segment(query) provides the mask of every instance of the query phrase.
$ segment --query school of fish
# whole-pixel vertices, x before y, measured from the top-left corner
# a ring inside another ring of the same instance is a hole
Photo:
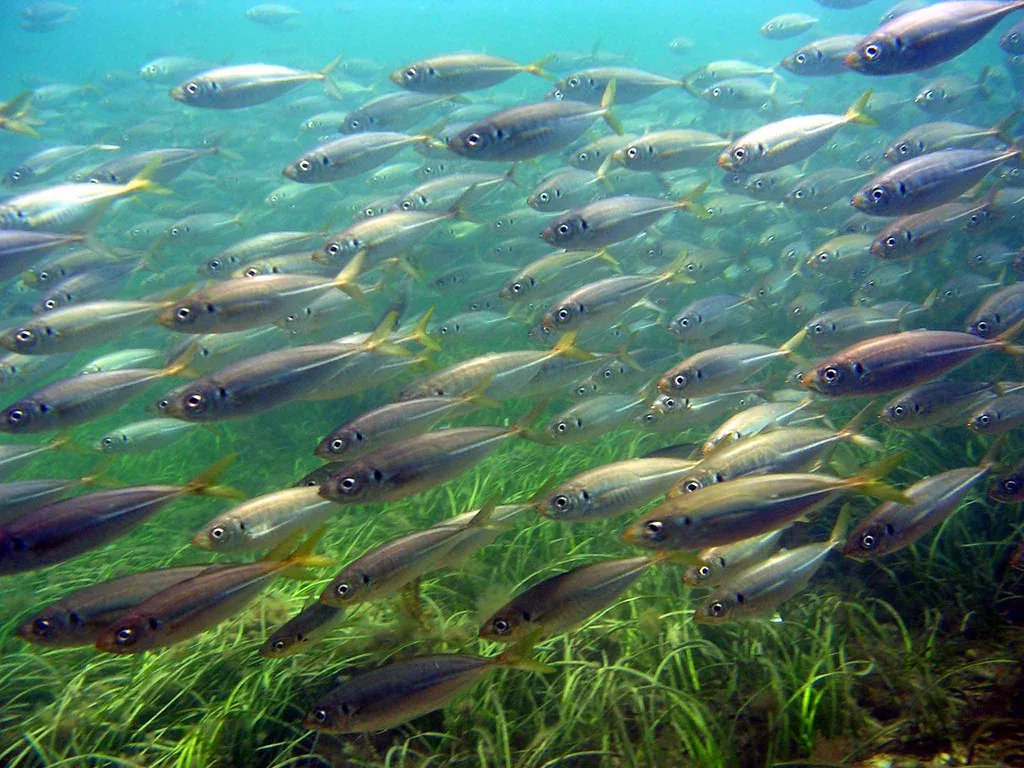
[[[161,567],[95,582],[23,618],[18,637],[42,647],[91,646],[102,653],[137,654],[184,642],[237,616],[281,577],[320,580],[320,598],[266,638],[258,653],[273,659],[326,643],[352,606],[402,595],[415,603],[421,577],[460,565],[517,525],[567,526],[594,521],[638,550],[633,558],[590,561],[528,586],[482,622],[479,638],[508,646],[496,655],[442,654],[403,660],[347,679],[311,703],[303,725],[332,734],[385,730],[444,706],[498,668],[557,673],[531,655],[539,640],[568,632],[622,599],[650,569],[673,569],[696,593],[688,608],[697,623],[770,619],[830,561],[883,558],[930,536],[979,488],[1003,505],[1024,502],[1024,467],[1002,457],[1003,436],[1024,426],[1024,386],[1011,372],[1024,350],[1024,180],[1019,108],[1024,81],[1024,0],[900,2],[871,29],[818,38],[819,28],[844,28],[843,12],[869,0],[818,0],[818,14],[786,13],[756,25],[779,49],[778,61],[709,60],[690,72],[651,73],[612,53],[554,53],[526,62],[482,52],[444,53],[383,64],[337,56],[317,68],[165,56],[93,86],[53,85],[2,95],[0,129],[35,140],[39,147],[2,172],[0,287],[5,297],[0,335],[0,577],[53,567],[106,547],[182,498],[215,499],[223,510],[175,541],[218,556],[203,565]],[[319,457],[322,467],[250,498],[220,480],[234,460],[258,461],[258,447],[236,439],[227,456],[180,483],[113,487],[105,476],[11,479],[24,468],[59,469],[62,452],[187,456],[193,434],[225,420],[240,422],[296,401],[353,403],[353,414],[287,447],[297,457]],[[339,562],[315,551],[322,535],[358,505],[363,515],[386,516],[388,503],[443,486],[519,440],[549,451],[618,434],[624,447],[637,434],[655,434],[668,447],[557,477],[538,475],[533,495],[512,502],[483,489],[484,505]],[[935,428],[983,436],[989,449],[977,466],[946,467],[907,486],[887,479],[906,455],[884,451],[885,434]],[[100,132],[82,119],[96,100],[145,99],[150,119]],[[43,33],[75,22],[78,8],[40,1],[20,13],[23,29]],[[828,538],[781,548],[793,523],[824,515]],[[245,13],[251,22],[278,28],[302,13],[266,3]],[[249,208],[217,204],[221,184],[261,191]],[[967,51],[999,46],[1006,68],[974,67]],[[132,405],[147,414],[109,431],[89,426]],[[841,473],[829,464],[841,444],[861,466]],[[876,500],[871,513],[851,520],[851,496]],[[276,169],[246,161],[258,152],[279,157]],[[697,44],[678,37],[665,44],[682,55]],[[517,420],[487,419],[512,401]]]

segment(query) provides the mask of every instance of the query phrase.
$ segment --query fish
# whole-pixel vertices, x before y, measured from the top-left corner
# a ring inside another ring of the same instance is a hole
[[[282,170],[282,174],[292,181],[305,184],[320,184],[358,176],[381,165],[405,148],[435,142],[434,138],[427,134],[410,135],[402,133],[383,131],[374,131],[349,134],[326,142],[305,153]]]
[[[898,454],[889,457],[853,476],[843,478],[822,474],[771,474],[747,476],[712,485],[667,501],[628,526],[622,537],[627,543],[653,550],[695,550],[734,543],[786,526],[825,503],[846,493],[857,493],[902,502],[908,502],[908,496],[879,481],[903,461],[903,456]]]
[[[992,435],[1002,435],[1015,429],[1024,423],[1024,393],[1014,388],[1006,389],[996,388],[996,396],[968,415],[966,425],[970,430],[979,434]]]
[[[836,35],[803,45],[784,58],[780,63],[783,68],[795,75],[810,77],[831,77],[846,72],[845,59],[860,39],[861,35]]]
[[[128,401],[163,378],[180,376],[187,372],[192,350],[188,350],[182,356],[173,360],[164,368],[128,368],[62,379],[33,390],[0,411],[0,432],[19,434],[60,430],[90,421],[120,408]]]
[[[737,575],[750,567],[762,562],[779,547],[779,542],[786,529],[783,528],[727,545],[705,548],[696,555],[694,565],[688,567],[684,572],[683,583],[692,588],[710,588],[733,581]]]
[[[341,61],[340,55],[320,71],[310,72],[277,65],[257,64],[245,64],[220,67],[202,72],[181,83],[170,90],[170,98],[192,107],[225,110],[231,110],[250,107],[268,102],[307,82],[322,82],[327,90],[338,94],[337,98],[342,98],[330,77]]]
[[[775,360],[791,357],[806,334],[803,329],[779,347],[755,344],[727,344],[696,353],[669,369],[658,381],[657,388],[662,394],[676,396],[683,394],[687,397],[701,397],[721,393],[747,380]]]
[[[631,171],[658,173],[686,168],[700,167],[729,144],[728,140],[712,133],[689,129],[674,129],[647,133],[643,136],[625,143],[602,161],[601,167],[606,167],[609,162],[614,162]]]
[[[868,75],[895,75],[925,70],[954,58],[975,45],[997,24],[1007,15],[1024,7],[1024,2],[995,0],[966,0],[966,2],[941,2],[903,14],[883,24],[856,44],[844,61],[847,68]]]
[[[496,505],[491,504],[484,507],[468,522],[457,524],[435,525],[423,530],[395,538],[375,548],[346,565],[323,590],[318,598],[320,602],[340,608],[390,596],[427,572],[438,567],[451,550],[462,542],[473,530],[486,527]]]
[[[592,104],[603,104],[603,97],[612,81],[616,84],[614,98],[617,103],[634,103],[665,89],[684,87],[683,81],[632,68],[620,67],[598,67],[574,72],[557,81],[554,88],[545,96],[549,99],[560,100],[571,100]]]
[[[267,26],[280,26],[303,14],[299,10],[287,5],[266,3],[255,5],[246,10],[245,15],[249,20]]]
[[[259,654],[265,658],[284,658],[300,652],[308,645],[316,642],[332,632],[341,622],[345,614],[345,610],[315,600],[295,616],[273,632],[259,649]]]
[[[870,89],[863,93],[843,115],[807,115],[789,118],[768,124],[742,136],[723,149],[717,160],[718,166],[729,171],[745,173],[756,173],[772,170],[803,161],[812,155],[844,126],[850,124],[869,126],[877,125],[877,121],[864,112],[873,94]]]
[[[715,623],[768,616],[781,604],[805,588],[832,552],[844,544],[850,515],[849,506],[843,506],[828,540],[785,550],[747,568],[725,581],[708,595],[694,613],[694,620],[700,623]]]
[[[967,149],[947,149],[925,154],[900,163],[874,177],[851,197],[851,205],[861,211],[872,215],[899,216],[923,212],[954,200],[980,181],[1000,164],[1018,156],[1021,151],[1016,148],[1004,151],[994,151]]]
[[[76,590],[44,608],[16,628],[15,633],[22,640],[45,647],[58,648],[93,646],[101,632],[126,611],[165,589],[219,567],[202,564],[158,569],[130,574],[105,581]]]
[[[120,455],[149,452],[165,448],[175,443],[196,425],[180,422],[175,422],[164,419],[149,419],[131,423],[107,433],[92,444],[93,449],[102,453]]]
[[[759,30],[762,36],[768,39],[775,40],[786,39],[797,36],[812,29],[818,23],[818,19],[807,14],[797,13],[781,14],[770,19],[761,26]]]
[[[614,462],[579,474],[537,495],[532,503],[538,514],[560,521],[571,522],[607,519],[641,506],[663,494],[683,475],[695,466],[696,460],[669,458],[640,458]]]
[[[520,642],[527,638],[533,639],[563,633],[610,606],[657,562],[657,558],[644,556],[588,564],[543,580],[519,594],[483,622],[478,634],[483,639],[498,642]]]
[[[934,426],[950,426],[963,424],[963,414],[977,406],[996,397],[996,387],[989,381],[937,380],[914,387],[898,395],[882,406],[878,416],[879,420],[891,427],[904,430],[922,429]]]
[[[311,532],[319,529],[335,514],[337,507],[319,496],[317,488],[303,487],[285,489],[249,499],[218,515],[193,536],[192,545],[200,549],[217,552],[256,552],[272,549],[301,531]]]
[[[0,574],[13,574],[37,569],[69,560],[119,538],[148,519],[172,501],[187,496],[206,496],[216,498],[238,498],[239,493],[236,489],[216,484],[218,478],[236,458],[230,454],[183,485],[145,485],[94,492],[47,504],[6,521],[0,528]]]
[[[952,331],[915,330],[883,335],[854,344],[830,356],[801,375],[800,384],[819,394],[831,396],[874,395],[896,392],[937,378],[985,352],[1001,350],[1013,354],[1018,352],[1011,342],[1021,328],[1023,321],[1001,335],[990,339]]]
[[[485,54],[467,53],[436,56],[411,63],[392,72],[388,78],[394,85],[414,92],[448,94],[479,90],[494,86],[520,73],[526,73],[556,82],[556,78],[543,70],[553,57],[547,56],[529,64],[522,65],[508,59]]]
[[[95,648],[104,652],[121,655],[141,653],[184,641],[228,619],[246,606],[276,578],[328,565],[331,561],[310,554],[322,531],[308,538],[287,554],[282,547],[271,551],[264,559],[251,564],[219,567],[170,586],[127,610],[112,621],[96,639]]]
[[[33,138],[42,138],[33,124],[34,120],[29,115],[29,106],[34,95],[33,91],[23,91],[7,101],[0,103],[0,129],[14,133],[29,136]]]
[[[903,491],[907,499],[901,502],[887,501],[875,509],[856,525],[843,545],[843,555],[857,559],[872,559],[889,554],[909,546],[939,525],[958,509],[964,497],[976,483],[991,473],[998,465],[993,456],[1001,445],[997,442],[978,466],[953,469],[925,477]]]
[[[304,728],[329,733],[366,733],[391,728],[442,707],[474,687],[492,671],[501,668],[521,669],[545,674],[554,670],[550,667],[515,655],[503,655],[489,658],[456,654],[426,655],[394,662],[389,665],[353,676],[336,688],[313,703],[303,721]]]
[[[602,119],[620,136],[625,134],[621,124],[611,110],[616,94],[616,82],[612,80],[605,89],[599,105],[571,100],[546,101],[512,108],[495,113],[483,120],[472,123],[447,141],[449,150],[467,159],[483,161],[519,161],[541,156],[564,148],[582,135],[596,119]]]

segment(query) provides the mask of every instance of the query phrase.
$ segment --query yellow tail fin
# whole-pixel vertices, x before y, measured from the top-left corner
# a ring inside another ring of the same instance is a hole
[[[844,121],[869,126],[878,126],[878,121],[866,113],[866,107],[873,93],[872,89],[867,89],[844,114]]]

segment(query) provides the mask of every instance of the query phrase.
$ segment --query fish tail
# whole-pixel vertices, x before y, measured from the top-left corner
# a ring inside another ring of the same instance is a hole
[[[190,367],[199,348],[199,344],[195,343],[185,348],[182,352],[171,359],[163,371],[163,375],[170,377],[180,377],[191,378],[199,375]]]
[[[519,162],[517,161],[511,164],[508,170],[505,174],[505,179],[516,187],[522,189],[524,185],[521,178],[519,176]]]
[[[480,508],[475,516],[467,523],[467,528],[473,528],[475,529],[484,528],[488,526],[500,500],[500,496],[496,495],[486,501]]]
[[[624,130],[622,125],[617,116],[611,111],[615,98],[617,87],[616,80],[613,78],[607,85],[600,102],[601,114],[605,121],[617,135],[624,135]]]
[[[146,165],[139,173],[124,185],[123,195],[131,194],[137,191],[148,192],[153,194],[170,195],[174,192],[151,179],[160,165],[160,158],[154,158],[151,162]]]
[[[215,484],[222,474],[233,464],[237,457],[237,453],[232,453],[217,461],[185,484],[185,493],[189,495],[196,495],[209,497],[242,500],[246,498],[245,494],[239,490],[231,487]]]
[[[689,253],[688,249],[684,248],[675,258],[670,264],[664,273],[662,273],[663,277],[673,282],[685,284],[695,284],[694,280],[685,274],[686,265],[688,261]]]
[[[496,658],[499,665],[521,670],[533,672],[540,674],[552,674],[558,671],[552,666],[531,658],[518,657],[511,653],[504,653]]]
[[[883,446],[879,441],[859,433],[861,429],[874,412],[875,402],[870,402],[847,423],[839,433],[844,439],[849,441],[858,446],[875,450],[882,450]]]
[[[333,566],[334,562],[329,558],[313,555],[312,552],[320,541],[328,526],[322,526],[300,542],[305,530],[299,530],[273,548],[262,559],[269,562],[277,562],[281,564],[280,576],[298,580],[315,580],[320,578],[308,569]]]
[[[363,349],[367,351],[373,351],[397,357],[409,357],[413,356],[411,352],[398,344],[389,341],[390,336],[394,329],[399,315],[397,311],[393,310],[388,312],[367,339],[362,344]]]
[[[621,273],[621,267],[618,261],[608,252],[606,248],[600,248],[595,252],[596,258],[597,258],[607,263],[617,271]]]
[[[995,137],[1009,145],[1015,144],[1015,137],[1010,133],[1014,125],[1021,115],[1022,111],[1019,109],[1014,111],[992,126],[989,132]]]
[[[494,374],[491,374],[479,381],[471,390],[460,397],[464,402],[470,403],[479,408],[500,408],[502,404],[497,401],[486,396],[487,391],[493,382]]]
[[[23,91],[4,104],[0,105],[0,116],[5,117],[9,116],[14,117],[20,116],[23,110],[27,108],[33,94],[32,91]]]
[[[690,211],[697,210],[697,204],[710,185],[710,178],[687,193],[677,201],[678,205],[685,210]],[[699,212],[703,213],[704,209],[700,207]]]
[[[614,192],[614,187],[608,179],[606,174],[614,161],[614,153],[608,156],[601,164],[595,174],[596,177],[608,191]]]
[[[845,542],[850,525],[852,505],[848,504],[843,504],[841,508],[829,537],[829,542],[833,548],[841,547]]]
[[[359,250],[340,273],[336,275],[333,281],[334,286],[345,293],[362,306],[367,306],[367,300],[356,282],[356,278],[361,274],[365,263],[366,255],[365,250]]]
[[[319,77],[323,82],[325,92],[332,98],[338,101],[343,101],[344,97],[337,84],[331,76],[333,72],[343,59],[343,55],[340,55],[318,72]]]
[[[856,489],[861,493],[875,498],[907,505],[913,504],[912,500],[903,492],[880,480],[897,468],[907,456],[909,452],[903,452],[885,458],[856,474],[845,479],[842,484],[848,488]]]
[[[574,345],[578,335],[577,331],[572,331],[561,336],[552,351],[555,356],[561,356],[576,360],[587,361],[595,359],[592,354]]]
[[[980,73],[977,79],[976,84],[980,96],[985,100],[990,99],[994,92],[991,89],[988,83],[989,78],[993,70],[991,66],[985,66]]]
[[[427,327],[436,310],[436,306],[431,306],[423,316],[417,323],[409,337],[409,341],[414,341],[424,347],[435,352],[442,352],[442,348],[435,338],[430,336]]]
[[[878,126],[878,121],[866,113],[866,108],[874,90],[868,89],[854,102],[844,115],[844,122],[850,122],[868,126]]]
[[[35,138],[41,138],[39,132],[31,125],[25,121],[12,119],[0,119],[0,127],[11,132],[29,136]]]
[[[1024,353],[1019,345],[1013,343],[1024,329],[1024,319],[1021,319],[1002,333],[997,336],[994,340],[996,344],[1002,346],[1004,350],[1010,354],[1019,356]]]
[[[779,349],[784,355],[790,358],[795,357],[795,351],[802,343],[807,333],[806,329],[802,329],[780,346]]]
[[[545,67],[557,58],[557,54],[553,53],[538,59],[524,66],[523,71],[530,74],[535,75],[552,82],[558,83],[558,78],[545,70]]]

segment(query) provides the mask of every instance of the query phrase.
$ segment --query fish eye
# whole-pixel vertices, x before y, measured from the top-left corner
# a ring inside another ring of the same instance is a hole
[[[199,86],[194,82],[189,82],[185,87],[185,91],[194,96],[199,90]]]
[[[415,79],[417,75],[417,71],[415,67],[410,67],[405,70],[404,75],[406,79],[411,81]]]
[[[558,234],[563,235],[563,236],[567,235],[572,231],[568,224],[562,223],[564,224],[559,225],[557,229]]]
[[[327,245],[325,249],[329,255],[336,255],[341,252],[341,247],[337,242],[332,242]]]
[[[53,622],[48,619],[42,618],[37,618],[32,625],[32,629],[34,634],[43,636],[48,635],[53,628]]]
[[[719,617],[723,615],[725,611],[725,607],[722,602],[716,601],[709,606],[708,610],[710,615],[715,617]]]
[[[703,487],[701,482],[697,480],[690,480],[684,484],[683,488],[685,492],[691,493],[699,490]]]
[[[556,315],[557,319],[564,322],[568,320],[572,316],[568,309],[563,307],[559,309]],[[984,330],[980,328],[981,324],[979,324],[979,329]]]
[[[1015,493],[1018,488],[1018,482],[1012,479],[1008,479],[1003,482],[1002,486],[1005,491],[1009,493]]]
[[[665,398],[662,402],[663,407],[667,410],[671,410],[675,408],[676,402],[674,398]]]
[[[806,62],[807,58],[805,53],[801,52],[796,55],[794,59],[796,63],[802,65]]]
[[[889,248],[894,248],[898,245],[898,240],[895,236],[891,236],[885,239],[885,246]]]
[[[873,43],[864,47],[863,54],[868,60],[875,60],[880,56],[881,50],[879,46]]]
[[[16,339],[18,342],[25,343],[31,342],[34,338],[34,334],[31,330],[27,329],[21,329],[16,335]]]
[[[892,415],[898,419],[903,417],[905,413],[905,408],[901,405],[897,405],[892,408]]]
[[[342,597],[346,596],[350,589],[349,585],[345,583],[337,585],[335,589],[336,593]]]
[[[492,621],[492,627],[495,633],[502,635],[506,634],[510,631],[511,627],[508,621],[499,618]]]
[[[347,494],[353,494],[359,491],[359,484],[356,478],[352,477],[344,477],[339,483],[339,487],[342,493]]]
[[[709,566],[705,565],[697,569],[697,574],[702,578],[708,578],[711,574],[711,570]]]
[[[989,426],[992,420],[990,415],[986,414],[982,414],[977,418],[976,423],[984,427]]]
[[[565,433],[568,429],[568,425],[564,422],[559,422],[556,426],[556,430],[561,433]]]
[[[607,369],[603,371],[603,377],[607,379],[613,378],[612,377],[613,373],[611,369]]]
[[[747,152],[745,148],[741,147],[737,147],[733,150],[732,155],[735,160],[742,161],[746,156]]]
[[[257,276],[261,273],[258,267],[252,266],[245,270],[244,275],[248,277],[253,277]]]
[[[545,191],[538,195],[538,199],[542,202],[547,203],[550,199],[549,193]]]
[[[989,330],[989,326],[986,321],[982,320],[976,324],[976,329],[981,333],[985,333]]]
[[[875,202],[880,202],[885,199],[886,195],[885,189],[881,187],[874,187],[869,193],[871,200]]]
[[[813,334],[818,335],[822,335],[824,332],[824,328],[821,323],[816,323],[811,330]]]
[[[583,151],[585,152],[580,152],[577,156],[577,160],[580,162],[585,162],[587,161],[589,156],[587,152]]]
[[[626,152],[627,157],[631,159],[635,159],[639,153],[638,149],[634,146],[635,147],[629,147]]]
[[[205,398],[201,393],[195,392],[188,396],[185,401],[186,408],[192,411],[197,411],[202,409],[205,404]]]
[[[573,76],[566,81],[566,85],[571,88],[579,87],[580,82],[579,77]]]
[[[822,378],[825,382],[830,384],[838,382],[841,377],[839,370],[834,367],[828,367],[823,370],[822,374]]]
[[[646,523],[644,527],[645,533],[649,538],[660,538],[664,528],[664,522],[657,520],[651,520]]]
[[[274,650],[281,651],[286,648],[286,644],[284,640],[279,639],[273,643],[272,647]]]
[[[482,138],[479,133],[472,133],[467,136],[465,140],[467,145],[474,147],[481,143]]]
[[[210,530],[209,535],[211,539],[218,540],[222,539],[225,536],[226,532],[225,528],[221,526],[216,526]]]
[[[207,264],[211,270],[218,270],[221,266],[221,262],[217,259],[213,259]]]
[[[684,328],[689,327],[690,322],[689,319],[684,317],[680,319],[678,324],[682,327]]]
[[[909,145],[905,143],[901,143],[897,148],[899,153],[903,155],[906,155],[910,153],[910,149]]]
[[[794,199],[799,200],[803,198],[804,197],[804,193],[802,189],[797,189],[793,194]]]
[[[329,443],[329,449],[333,452],[341,452],[345,446],[344,440],[340,438],[336,438]]]
[[[119,645],[129,645],[135,642],[137,633],[132,627],[122,627],[117,632],[115,636],[115,642]]]
[[[518,282],[512,285],[511,290],[514,293],[518,293],[522,292],[523,288],[522,283]]]
[[[189,308],[184,306],[177,309],[175,313],[175,317],[178,321],[183,322],[187,321],[190,317],[192,313]]]
[[[687,381],[686,376],[682,374],[678,374],[673,378],[672,383],[678,388],[682,388],[686,385]]]
[[[313,711],[312,715],[312,719],[316,722],[322,724],[326,723],[328,720],[328,712],[324,709],[320,708]]]
[[[303,159],[298,162],[297,166],[301,172],[307,172],[311,169],[312,165],[309,160]]]
[[[361,123],[358,119],[354,119],[349,122],[349,126],[352,130],[356,130],[360,127]]]
[[[861,544],[863,548],[868,550],[872,549],[876,546],[877,542],[876,538],[872,534],[868,533],[861,536]]]
[[[924,98],[927,100],[933,100],[935,97],[935,93],[934,91],[929,89],[929,90],[924,93]]]
[[[552,499],[552,503],[555,508],[562,510],[568,508],[570,505],[570,501],[569,497],[563,494],[559,494]]]

